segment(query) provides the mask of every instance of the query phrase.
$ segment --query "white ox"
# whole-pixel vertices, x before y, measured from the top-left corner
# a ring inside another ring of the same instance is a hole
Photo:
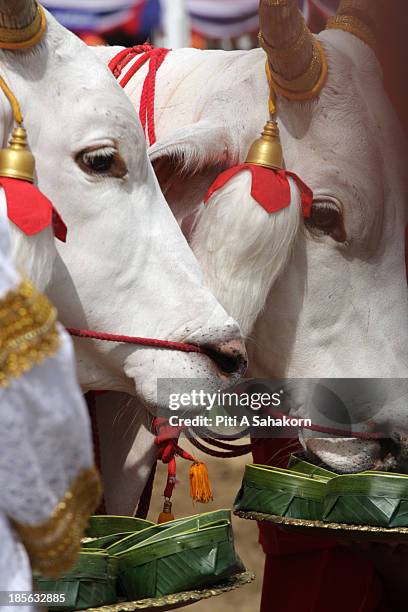
[[[196,221],[192,244],[211,288],[230,313],[237,318],[248,337],[247,347],[250,359],[250,374],[255,377],[407,378],[408,372],[408,336],[406,274],[404,256],[404,235],[408,217],[405,145],[401,128],[384,90],[381,69],[372,49],[355,35],[335,28],[318,35],[329,61],[329,79],[318,97],[308,102],[294,102],[278,96],[278,117],[287,169],[295,171],[314,191],[313,217],[305,224],[302,219],[297,191],[293,184],[291,208],[270,216],[256,203],[240,196],[248,192],[249,172],[241,173],[204,208],[201,203],[208,188],[220,170],[245,160],[247,151],[265,123],[269,93],[263,51],[230,52],[183,49],[170,52],[157,75],[155,120],[157,143],[148,150],[163,189],[179,223],[188,234],[192,219]],[[297,54],[284,61],[278,51],[294,44],[303,25],[294,0],[270,4],[261,1],[261,27],[271,47],[269,59],[273,69],[290,80],[307,70],[313,42],[310,34]],[[345,472],[381,465],[382,450],[379,443],[340,439],[309,442],[309,447],[331,466]],[[383,407],[370,422],[370,428],[382,427],[399,441],[401,430],[408,428],[407,402],[384,399]],[[380,3],[358,0],[340,5],[340,14],[374,24]],[[142,68],[124,88],[137,109],[147,67]],[[120,48],[98,48],[97,53],[107,63]]]
[[[58,256],[52,251],[49,231],[30,240],[14,228],[14,249],[18,260],[48,292],[59,310],[59,318],[65,325],[115,333],[193,343],[213,349],[214,360],[203,354],[190,354],[165,350],[79,339],[76,343],[79,379],[85,389],[104,389],[126,391],[151,407],[155,407],[157,377],[203,378],[222,387],[234,380],[244,368],[245,354],[238,326],[226,313],[204,283],[200,269],[162,194],[147,155],[142,130],[130,102],[103,65],[85,44],[62,27],[47,12],[47,32],[41,43],[26,51],[0,51],[1,73],[17,97],[23,110],[30,146],[35,155],[38,184],[59,210],[68,226],[68,241],[58,247]],[[34,0],[0,0],[0,27],[21,28],[32,23],[37,10]],[[1,96],[1,140],[6,145],[12,126],[9,102]],[[152,460],[144,458],[145,448],[138,453],[140,470],[150,470]],[[141,420],[147,423],[146,411],[141,411]],[[3,194],[1,214],[6,214]],[[152,439],[147,441],[152,454]],[[106,427],[112,426],[112,417]]]

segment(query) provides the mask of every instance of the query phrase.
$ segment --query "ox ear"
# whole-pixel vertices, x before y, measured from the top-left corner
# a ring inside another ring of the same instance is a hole
[[[207,120],[203,120],[176,130],[149,148],[148,153],[151,161],[154,162],[163,157],[176,157],[183,160],[184,168],[188,170],[193,168],[200,170],[209,164],[217,164],[219,165],[227,163],[227,152],[229,148],[229,144],[226,131],[225,126],[215,124]]]
[[[232,150],[227,132],[224,126],[204,120],[176,130],[149,148],[148,153],[159,181],[160,186],[175,217],[181,226],[184,219],[193,219],[210,186],[218,174],[227,167],[234,164],[235,160],[228,160],[228,151]]]

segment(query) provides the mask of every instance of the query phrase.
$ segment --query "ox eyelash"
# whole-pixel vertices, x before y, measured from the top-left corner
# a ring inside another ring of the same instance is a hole
[[[111,145],[91,148],[78,153],[75,159],[82,170],[88,174],[100,179],[108,177],[117,178],[125,178],[128,172],[126,164],[116,147]]]
[[[113,158],[118,151],[112,146],[108,146],[103,148],[91,150],[84,153],[83,158],[85,162],[91,161],[98,157],[109,158]]]

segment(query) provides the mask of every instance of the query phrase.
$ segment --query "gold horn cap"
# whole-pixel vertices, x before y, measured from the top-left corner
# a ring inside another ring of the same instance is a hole
[[[279,170],[284,168],[283,154],[279,134],[279,129],[276,121],[270,119],[265,126],[260,138],[255,141],[252,145],[247,156],[246,163],[257,165],[272,169]]]
[[[13,130],[8,147],[4,149],[0,150],[0,176],[5,177],[26,180],[32,183],[34,179],[35,161],[34,157],[28,148],[26,129],[20,126]]]

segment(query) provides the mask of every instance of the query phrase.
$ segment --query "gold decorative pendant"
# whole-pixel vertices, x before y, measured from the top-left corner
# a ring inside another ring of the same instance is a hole
[[[276,121],[271,119],[266,124],[260,138],[253,143],[246,158],[246,163],[250,163],[272,169],[277,170],[283,169],[284,166],[282,149],[280,141],[278,125]]]
[[[26,180],[32,183],[34,180],[35,158],[28,149],[26,129],[20,126],[14,128],[9,142],[9,146],[5,149],[0,150],[0,176],[9,178]]]

